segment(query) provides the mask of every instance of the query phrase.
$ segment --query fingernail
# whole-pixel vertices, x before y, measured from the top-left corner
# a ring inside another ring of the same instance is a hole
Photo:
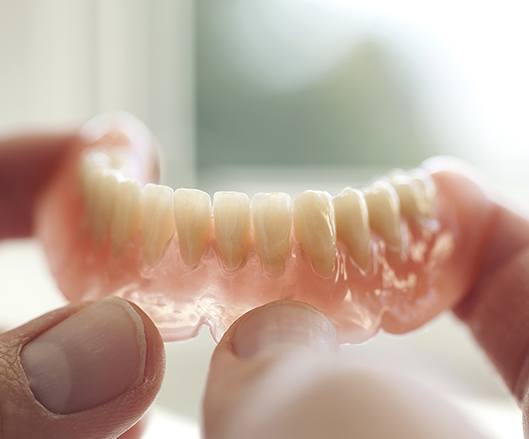
[[[308,305],[298,302],[276,302],[249,312],[241,321],[236,328],[232,340],[233,351],[240,357],[249,357],[272,350],[300,348],[307,348],[315,350],[328,350],[336,348],[336,332],[331,322],[321,313]]]
[[[32,391],[38,401],[49,410],[55,413],[66,414],[93,408],[113,399],[140,384],[144,378],[146,344],[143,320],[126,300],[110,298],[86,307],[50,329],[26,345],[21,352],[21,361]]]

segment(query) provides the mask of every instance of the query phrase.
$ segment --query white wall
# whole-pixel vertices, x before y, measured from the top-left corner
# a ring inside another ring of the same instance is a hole
[[[79,122],[101,111],[124,110],[132,112],[148,123],[164,147],[164,154],[170,170],[167,180],[172,184],[191,184],[193,176],[192,129],[193,122],[192,99],[192,0],[106,0],[44,0],[0,0],[0,130],[14,129],[31,125],[48,125]]]

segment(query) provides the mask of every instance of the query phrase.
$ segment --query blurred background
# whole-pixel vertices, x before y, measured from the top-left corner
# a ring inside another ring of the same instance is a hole
[[[529,148],[528,120],[529,84],[529,3],[524,0],[481,1],[375,0],[85,0],[0,0],[0,134],[6,134],[28,128],[70,126],[100,112],[122,109],[136,114],[150,126],[163,146],[165,183],[175,186],[196,186],[209,191],[228,189],[252,192],[277,189],[294,192],[308,188],[334,190],[396,167],[411,167],[433,154],[452,154],[472,162],[519,210],[527,207]],[[443,316],[423,329],[404,337],[380,336],[367,344],[347,349],[356,362],[387,362],[440,389],[481,425],[490,438],[522,438],[519,413],[490,367],[462,327],[450,316]],[[201,393],[213,343],[204,331],[196,340],[169,345],[167,377],[156,406],[151,435],[158,438],[166,429],[182,429],[183,437],[196,437]],[[0,323],[13,326],[63,303],[49,276],[37,243],[13,242],[0,244]],[[35,276],[24,276],[29,264]]]

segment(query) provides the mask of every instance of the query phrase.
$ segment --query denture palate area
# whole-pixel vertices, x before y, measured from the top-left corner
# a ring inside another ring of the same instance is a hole
[[[146,182],[140,183],[128,174],[130,164],[122,151],[118,154],[111,148],[97,147],[83,151],[79,161],[78,183],[82,216],[77,227],[66,226],[84,237],[70,240],[73,280],[86,299],[115,293],[134,300],[152,315],[168,338],[184,338],[193,334],[202,323],[208,324],[216,336],[244,311],[276,299],[289,298],[308,302],[324,312],[344,329],[345,339],[364,338],[378,330],[387,307],[401,306],[403,310],[419,296],[430,292],[425,265],[435,263],[430,257],[441,229],[436,217],[436,190],[431,176],[422,169],[394,172],[362,188],[347,188],[333,196],[327,192],[308,190],[293,197],[286,193],[257,193],[252,198],[241,192],[226,191],[216,192],[212,198],[202,190],[181,188],[174,190],[167,186]],[[67,296],[73,287],[64,281],[61,287]],[[408,305],[402,305],[399,293]]]

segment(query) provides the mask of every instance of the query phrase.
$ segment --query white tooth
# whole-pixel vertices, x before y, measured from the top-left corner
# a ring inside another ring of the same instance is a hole
[[[250,223],[249,206],[249,197],[244,193],[224,191],[215,193],[213,204],[215,232],[216,240],[219,253],[226,269],[230,270],[234,270],[240,267],[245,262],[247,255],[249,243],[249,227]]]
[[[91,208],[92,216],[90,222],[92,226],[96,243],[100,243],[109,231],[110,226],[112,219],[116,190],[118,186],[118,178],[113,172],[103,172],[98,174],[93,183],[93,199]]]
[[[139,229],[141,216],[141,187],[136,181],[128,179],[119,182],[116,191],[114,205],[114,211],[112,219],[112,243],[114,252],[119,252],[127,241],[131,239],[135,232]]]
[[[85,211],[87,222],[91,228],[93,224],[93,219],[95,214],[94,207],[96,192],[96,183],[102,175],[102,170],[85,158],[81,161],[80,174],[80,180],[83,197]]]
[[[294,223],[295,235],[302,248],[310,258],[315,271],[324,276],[330,276],[333,272],[335,268],[336,252],[336,241],[335,222],[333,208],[329,194],[325,192],[313,191],[305,191],[296,197],[294,205]]]
[[[153,265],[159,260],[166,248],[174,233],[175,229],[173,209],[173,190],[167,186],[152,184],[146,184],[143,190],[142,199],[142,220],[143,242],[144,247],[143,251],[145,259],[148,264]]]
[[[418,206],[418,210],[422,216],[432,216],[435,209],[435,202],[436,190],[435,185],[431,176],[428,172],[419,168],[410,172],[409,176],[417,194]]]
[[[103,198],[107,197],[111,194],[105,188],[105,176],[114,173],[109,167],[110,160],[107,154],[97,150],[91,150],[83,153],[80,162],[80,182],[84,200],[84,204],[88,223],[99,240],[102,230],[100,230],[101,225],[101,221],[97,220],[99,214],[95,208],[99,209],[101,201],[101,194],[104,194]],[[97,224],[97,231],[93,229],[95,224]],[[103,204],[107,203],[104,200]],[[117,174],[114,175],[118,178]]]
[[[335,196],[333,200],[335,215],[337,239],[341,241],[346,246],[350,255],[362,269],[366,269],[369,262],[371,236],[370,238],[369,219],[367,204],[361,191],[354,189],[346,188],[339,194]]]
[[[290,239],[292,223],[292,215],[291,200],[289,195],[285,193],[259,193],[254,196],[252,200],[252,213],[253,227],[256,250],[266,271],[274,274],[278,274],[282,272],[291,247],[291,243]]]
[[[181,256],[184,262],[188,265],[193,267],[198,264],[207,246],[210,239],[211,227],[211,204],[209,195],[202,191],[194,189],[177,189],[174,194],[175,223],[178,237]]]
[[[408,174],[400,172],[395,173],[390,177],[390,181],[397,193],[400,201],[400,208],[403,215],[409,218],[415,218],[423,216],[431,216],[433,209],[433,205],[435,193],[435,189],[429,175],[425,173],[424,176],[421,172],[413,171]]]
[[[390,177],[390,181],[396,192],[399,198],[401,212],[403,216],[411,219],[420,216],[419,206],[419,195],[417,192],[417,188],[410,177],[404,174],[395,174]]]
[[[385,240],[389,247],[400,248],[401,243],[400,222],[400,213],[399,200],[394,188],[386,180],[379,180],[363,191],[368,208],[370,227]]]

